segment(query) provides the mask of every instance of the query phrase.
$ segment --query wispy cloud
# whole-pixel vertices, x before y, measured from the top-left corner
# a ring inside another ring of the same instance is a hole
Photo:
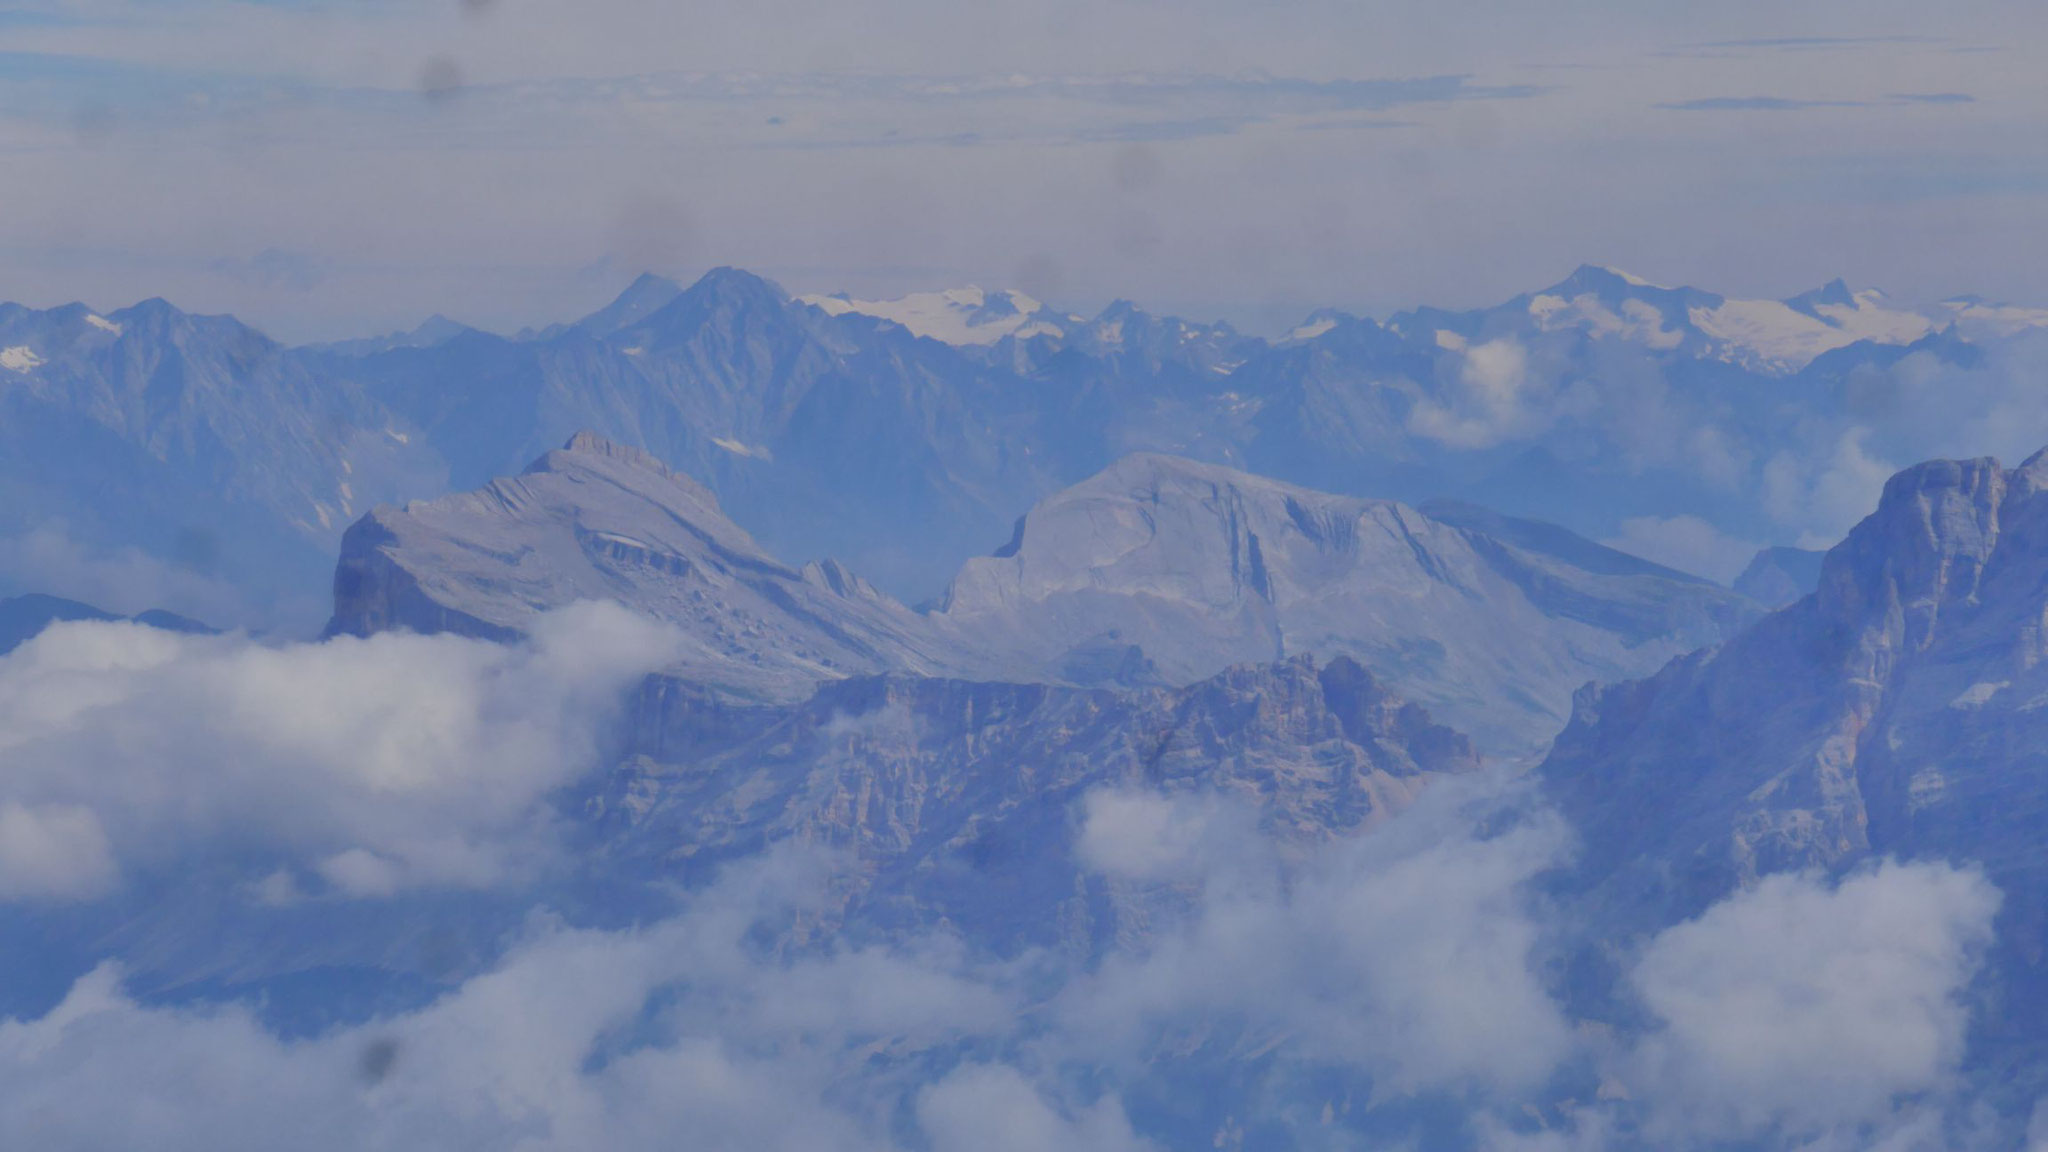
[[[636,130],[663,118],[679,128],[716,124],[729,141],[772,150],[935,146],[958,147],[1024,143],[1164,142],[1228,135],[1285,118],[1369,113],[1477,101],[1527,100],[1545,93],[1538,85],[1482,83],[1472,75],[1315,79],[1260,74],[982,75],[788,74],[685,72],[484,84],[467,84],[453,59],[435,56],[412,85],[401,88],[324,85],[266,75],[230,75],[86,57],[0,53],[0,114],[73,124],[87,108],[110,127],[216,126],[266,132],[288,115],[294,132],[309,141],[346,134],[395,144],[424,132],[447,142],[518,142],[522,148],[587,145],[592,121],[610,118],[624,105],[637,109]]]
[[[1887,99],[1897,102],[1936,105],[1952,105],[1971,104],[1976,102],[1975,97],[1965,93],[1947,92],[1935,93],[1893,93],[1887,95]]]
[[[1915,36],[1792,36],[1731,39],[1705,42],[1692,47],[1715,49],[1761,49],[1791,51],[1843,50],[1909,44],[1932,44],[1941,42],[1938,38]]]
[[[1681,101],[1658,103],[1656,107],[1669,110],[1688,111],[1757,111],[1780,112],[1798,111],[1819,108],[1867,107],[1869,102],[1849,100],[1813,100],[1766,96],[1749,96],[1745,97],[1715,97]]]

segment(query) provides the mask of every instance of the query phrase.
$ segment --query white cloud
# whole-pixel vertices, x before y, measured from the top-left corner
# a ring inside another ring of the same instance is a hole
[[[1437,787],[1404,816],[1360,837],[1313,844],[1274,840],[1224,800],[1120,790],[1084,798],[1077,851],[1126,905],[1159,911],[1153,936],[1124,941],[1093,971],[1041,954],[996,960],[945,934],[896,936],[887,946],[787,945],[790,924],[831,922],[846,861],[787,846],[733,866],[667,918],[630,931],[573,930],[539,914],[499,961],[432,1003],[290,1041],[265,1028],[249,1005],[152,1005],[126,989],[115,965],[86,974],[53,1011],[0,1024],[0,1147],[189,1149],[478,1147],[660,1149],[687,1130],[696,1146],[735,1149],[1146,1152],[1156,1149],[1122,1105],[1175,1074],[1174,1045],[1191,1036],[1205,1050],[1241,1026],[1296,1084],[1329,1072],[1369,1086],[1347,1110],[1408,1093],[1448,1095],[1471,1114],[1477,1144],[1517,1152],[1591,1152],[1641,1139],[1666,1147],[1769,1132],[1820,1150],[1927,1147],[1941,1133],[1967,1016],[1958,996],[1987,937],[1998,897],[1979,875],[1932,864],[1888,865],[1833,886],[1803,877],[1776,877],[1651,940],[1627,978],[1655,1025],[1646,1040],[1578,1038],[1538,976],[1540,920],[1526,881],[1563,858],[1568,838],[1500,780]],[[1597,1058],[1629,1099],[1566,1111],[1561,1128],[1533,1131],[1521,1104],[1559,1068]],[[411,866],[400,845],[327,856],[356,888],[378,887],[385,858]],[[190,656],[111,643],[73,663],[149,670]],[[305,899],[292,875],[251,879],[277,905]]]
[[[1756,543],[1731,537],[1697,516],[1681,515],[1669,517],[1641,517],[1624,519],[1616,536],[1601,542],[1608,546],[1675,569],[1729,584],[1740,574],[1760,548]]]
[[[267,859],[354,896],[377,896],[422,886],[494,884],[544,860],[549,841],[541,795],[595,765],[602,733],[625,688],[667,660],[674,640],[669,630],[611,605],[585,604],[552,613],[537,622],[532,642],[514,648],[449,636],[387,635],[268,647],[241,638],[180,636],[130,624],[84,623],[56,625],[0,662],[0,811],[25,834],[0,855],[8,892],[88,896],[107,888],[109,857],[125,869],[161,869],[211,853],[253,848]]]
[[[1701,1137],[1754,1135],[1776,1130],[1804,1136],[1891,1120],[1895,1101],[1946,1087],[1962,1056],[1968,1012],[1960,997],[1989,938],[2000,895],[1979,873],[1937,864],[1889,864],[1831,885],[1808,877],[1776,875],[1653,939],[1632,972],[1631,984],[1660,1025],[1633,1054],[1628,1077],[1655,1110],[1659,1129]]]
[[[73,805],[24,806],[16,803],[0,803],[0,901],[19,899],[84,899],[100,895],[112,888],[118,872],[103,830],[91,809]]]
[[[1446,349],[1455,360],[1455,384],[1442,399],[1420,400],[1409,415],[1409,431],[1454,448],[1482,449],[1537,431],[1547,423],[1547,415],[1536,410],[1525,395],[1532,383],[1527,349],[1511,336],[1473,346]]]
[[[1848,429],[1813,452],[1785,450],[1774,455],[1765,466],[1762,498],[1766,512],[1783,528],[1799,531],[1801,547],[1826,546],[1842,538],[1850,528],[1876,510],[1884,485],[1900,468],[1870,452],[1871,429],[1859,426]]]
[[[1162,925],[1160,937],[1140,955],[1115,955],[1071,996],[1065,1010],[1078,1042],[1115,1048],[1162,1026],[1245,1018],[1286,1032],[1294,1057],[1364,1069],[1389,1090],[1523,1090],[1541,1081],[1570,1048],[1565,1020],[1529,970],[1538,930],[1527,912],[1523,884],[1559,857],[1565,840],[1556,825],[1536,819],[1489,838],[1476,833],[1473,804],[1490,811],[1494,801],[1442,782],[1411,811],[1372,835],[1331,842],[1291,865],[1270,841],[1253,835],[1201,837],[1199,897],[1182,925]],[[1126,797],[1090,803],[1087,819],[1112,825],[1082,832],[1096,859],[1122,869],[1122,875],[1163,878],[1190,860],[1185,848],[1198,840],[1190,817]]]
[[[1058,1113],[1022,1075],[1008,1067],[978,1065],[962,1067],[920,1094],[916,1107],[920,1125],[931,1142],[932,1152],[1145,1152],[1158,1146],[1135,1135],[1119,1104],[1113,1098],[1100,1101],[1071,1118]]]
[[[967,977],[959,949],[943,940],[907,941],[890,950],[831,950],[783,960],[757,944],[761,928],[815,897],[821,875],[816,858],[783,852],[752,862],[700,894],[676,917],[639,931],[599,932],[539,927],[496,966],[426,1007],[291,1041],[267,1031],[246,1006],[172,1007],[145,1005],[124,990],[121,969],[107,964],[80,979],[60,1005],[35,1020],[0,1021],[0,1146],[59,1150],[119,1147],[183,1150],[493,1147],[544,1150],[673,1148],[679,1131],[701,1149],[885,1149],[895,1101],[912,1102],[917,1078],[876,1059],[879,1049],[906,1059],[1009,1026],[1017,1007],[1003,993]],[[1113,1101],[1101,1101],[1053,1125],[1085,1148],[1138,1150]],[[932,1089],[926,1111],[941,1132],[957,1130],[960,1105],[990,1098],[989,1082],[970,1074]]]
[[[1170,881],[1200,876],[1205,855],[1229,823],[1227,814],[1213,798],[1193,796],[1168,796],[1141,791],[1097,790],[1083,798],[1083,822],[1075,850],[1083,865],[1110,877],[1136,881]]]

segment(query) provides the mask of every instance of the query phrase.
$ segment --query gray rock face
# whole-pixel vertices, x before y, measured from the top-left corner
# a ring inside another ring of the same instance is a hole
[[[585,599],[612,599],[679,626],[692,645],[677,671],[747,696],[801,697],[819,680],[885,670],[925,673],[971,668],[973,662],[941,647],[925,621],[832,563],[790,568],[767,554],[723,514],[711,492],[639,451],[582,433],[516,477],[495,481],[479,491],[372,512],[347,532],[335,578],[335,611],[329,634],[365,634],[395,628],[506,639],[518,636],[537,613]]]
[[[1760,551],[1732,586],[1736,591],[1769,608],[1782,608],[1811,593],[1818,587],[1825,552],[1786,547],[1774,547]]]
[[[2039,981],[2048,931],[2048,857],[2040,849],[2040,830],[2048,819],[2048,452],[2009,472],[1990,459],[1926,463],[1892,478],[1878,510],[1827,556],[1817,593],[1768,617],[1719,651],[1689,655],[1646,681],[1587,690],[1541,772],[1546,788],[1582,833],[1586,854],[1576,877],[1602,921],[1619,934],[1684,917],[1731,890],[1770,872],[1810,868],[1839,870],[1880,855],[1980,862],[2008,896],[1999,929],[2009,979]]]
[[[970,561],[956,579],[937,618],[946,629],[1074,679],[1116,670],[1182,684],[1234,663],[1280,659],[1299,653],[1353,656],[1495,754],[1537,753],[1564,723],[1574,689],[1589,680],[1639,676],[1687,650],[1713,643],[1753,617],[1745,600],[1703,582],[1641,563],[1591,570],[1557,550],[1519,546],[1477,530],[1446,524],[1399,503],[1338,497],[1175,458],[1141,454],[1045,501],[1024,518],[1018,539],[999,555]]]
[[[1747,603],[1717,587],[1576,541],[1614,561],[1596,572],[1564,558],[1570,549],[1517,547],[1475,530],[1446,525],[1399,504],[1334,497],[1169,457],[1137,456],[1043,504],[1025,519],[1016,549],[967,563],[940,613],[912,613],[832,562],[785,567],[724,516],[708,490],[637,451],[583,433],[521,474],[468,494],[372,512],[346,534],[329,632],[364,634],[395,627],[508,640],[539,612],[583,599],[613,599],[680,626],[698,646],[677,672],[743,695],[792,699],[822,680],[880,672],[1087,685],[1185,685],[1235,665],[1309,654],[1355,656],[1401,692],[1472,728],[1489,754],[1530,755],[1563,723],[1572,689],[1589,679],[1638,675],[1746,620]]]
[[[1404,808],[1431,780],[1480,765],[1469,741],[1392,694],[1354,661],[1301,659],[1233,669],[1187,688],[1120,690],[881,677],[833,682],[798,706],[738,708],[672,677],[651,680],[640,699],[628,758],[587,800],[595,856],[606,870],[637,878],[692,880],[721,863],[782,841],[827,846],[850,853],[833,921],[855,912],[867,929],[950,922],[984,946],[1056,945],[1082,954],[1143,924],[1145,895],[1079,872],[1073,847],[1078,801],[1093,788],[1122,785],[1172,793],[1212,790],[1245,802],[1286,841],[1305,843],[1366,828]]]

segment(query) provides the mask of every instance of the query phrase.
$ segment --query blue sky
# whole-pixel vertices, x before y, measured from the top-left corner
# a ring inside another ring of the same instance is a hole
[[[1151,306],[1272,327],[1323,304],[1376,313],[1413,303],[1490,303],[1594,261],[1735,293],[1785,295],[1840,275],[1912,298],[1967,293],[2048,302],[2047,12],[2025,3],[1681,3],[1291,0],[1281,3],[1017,0],[996,7],[921,0],[580,0],[427,0],[257,4],[202,0],[25,0],[0,19],[0,297],[114,307],[160,293],[192,308],[233,311],[293,339],[407,326],[432,310],[504,328],[591,308],[645,266],[685,277],[719,262],[754,267],[796,289],[892,292],[965,283],[1022,287],[1078,308],[1126,295]]]

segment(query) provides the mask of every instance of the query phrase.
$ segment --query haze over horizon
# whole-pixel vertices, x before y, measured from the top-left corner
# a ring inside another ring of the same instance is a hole
[[[2048,6],[2001,0],[1007,0],[10,0],[0,22],[0,1150],[689,1152],[2048,1152],[2048,101]]]
[[[979,283],[1086,311],[1123,296],[1154,309],[1276,332],[1320,306],[1378,315],[1403,307],[1491,305],[1590,261],[1743,297],[1782,298],[1840,277],[1921,303],[1968,292],[2027,304],[2048,301],[2038,214],[2048,196],[2048,113],[2035,80],[2048,58],[2048,16],[2030,5],[1674,4],[1348,4],[1310,0],[1251,13],[1229,4],[1024,2],[987,14],[925,0],[793,1],[691,10],[645,0],[600,0],[566,12],[528,0],[361,4],[27,0],[0,17],[1,297],[43,307],[79,299],[106,310],[159,294],[192,311],[231,312],[289,342],[406,329],[435,311],[502,332],[592,310],[643,268],[686,279],[716,264],[742,265],[798,291],[884,296]]]

